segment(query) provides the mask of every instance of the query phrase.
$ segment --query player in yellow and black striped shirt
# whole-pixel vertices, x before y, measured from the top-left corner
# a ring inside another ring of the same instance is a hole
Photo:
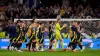
[[[38,37],[39,42],[38,40],[39,44],[39,49],[42,51],[44,51],[43,45],[44,39],[44,24],[43,23],[39,23],[38,21],[38,35],[37,33]]]
[[[68,48],[71,47],[72,47],[72,51],[75,52],[77,50],[75,50],[77,43],[77,32],[78,34],[77,26],[77,22],[75,21],[73,21],[71,26],[70,27],[70,36],[71,42],[69,44],[67,49],[65,50],[68,51]]]
[[[36,49],[36,41],[37,43],[36,36],[37,31],[36,33],[37,29],[37,23],[35,21],[29,26],[28,30],[27,35],[28,36],[30,41],[29,42],[29,49],[28,47],[29,51],[32,50],[30,51],[35,51]]]
[[[78,22],[78,28],[77,26],[78,31],[77,38],[77,43],[81,50],[82,51],[83,51],[82,46],[82,38],[81,33],[83,30],[82,26],[80,22]]]

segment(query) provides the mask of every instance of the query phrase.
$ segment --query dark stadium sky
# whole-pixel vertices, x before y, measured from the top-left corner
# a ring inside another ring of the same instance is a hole
[[[47,6],[53,5],[57,4],[62,5],[62,0],[40,0],[42,4],[42,5]]]
[[[58,4],[61,6],[63,4],[63,0],[40,0],[42,5],[44,6],[48,6]],[[81,1],[86,1],[87,3],[93,5],[91,6],[100,5],[100,0],[69,0],[70,4],[72,4],[72,5],[76,2],[78,2],[80,4],[83,2]]]

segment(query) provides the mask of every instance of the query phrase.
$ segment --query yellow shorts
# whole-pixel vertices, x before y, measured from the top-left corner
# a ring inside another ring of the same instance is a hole
[[[57,40],[61,40],[62,39],[61,34],[56,33],[56,38]]]

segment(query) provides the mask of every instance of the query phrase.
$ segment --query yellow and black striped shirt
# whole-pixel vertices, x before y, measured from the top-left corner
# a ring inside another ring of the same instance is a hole
[[[71,27],[70,25],[70,35],[71,41],[72,41],[77,38],[77,34],[78,32],[76,27],[72,25]]]

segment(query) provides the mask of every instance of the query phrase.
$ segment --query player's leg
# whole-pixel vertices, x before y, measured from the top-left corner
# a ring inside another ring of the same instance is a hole
[[[33,36],[32,41],[32,48],[31,46],[32,50],[30,51],[37,51],[36,48],[36,41],[37,41],[35,37],[36,36]]]
[[[79,42],[78,45],[82,51],[82,42]]]
[[[56,39],[54,45],[54,49],[56,52],[56,47],[58,42],[58,38],[59,39],[57,35],[56,34]]]
[[[25,35],[25,39],[27,40],[25,40],[26,44],[26,50],[28,50],[29,44],[29,39],[27,35]]]
[[[44,51],[44,43],[43,45],[44,39],[42,39],[41,42],[41,51]]]
[[[82,37],[79,35],[77,38],[77,44],[82,51]]]
[[[7,48],[9,51],[10,46],[11,48],[12,40],[12,39],[9,35],[10,41]]]
[[[78,46],[80,47],[81,51],[83,51],[82,44],[82,39],[81,37],[78,41]]]
[[[72,51],[75,52],[77,51],[75,49],[77,45],[77,40],[75,38],[72,42]]]
[[[26,37],[26,50],[29,50],[30,51],[29,47],[30,49],[30,41],[28,37]]]
[[[36,48],[36,41],[35,43],[33,39],[32,46],[32,50],[30,51],[37,51]]]
[[[64,43],[62,38],[60,34],[59,40],[60,38],[60,43],[62,47],[63,50],[64,48]]]
[[[54,38],[51,33],[49,36],[50,41],[49,50],[53,49],[52,48],[53,43],[54,45]]]
[[[15,43],[16,38],[12,38],[11,42],[12,40],[12,43],[10,49],[11,50],[13,51],[16,44],[15,45],[16,41]]]
[[[22,43],[23,43],[22,39],[20,39],[17,44],[18,52],[23,52],[21,49]]]
[[[72,48],[72,44],[73,46],[72,41],[73,38],[71,36],[70,40],[71,40],[69,43],[67,49],[66,47],[66,51],[67,51]]]
[[[25,43],[26,41],[26,50],[28,50],[29,46],[29,39],[26,35],[25,37],[26,37]]]
[[[28,51],[31,51],[32,49],[32,39],[29,39],[33,36],[31,34],[31,36],[27,38],[28,47]]]
[[[28,44],[28,50],[31,51],[32,47],[32,41],[30,39],[30,42]]]
[[[68,45],[68,48],[67,46],[66,50],[67,52],[70,48],[71,50],[72,44],[72,43],[71,41]]]
[[[38,52],[39,43],[39,39],[37,37],[36,42],[36,48]]]
[[[68,49],[70,49],[72,45],[72,43],[71,41],[68,45]]]
[[[49,50],[53,49],[52,48],[52,46],[55,42],[53,38],[50,40]]]
[[[41,50],[41,40],[42,36],[40,35],[38,36],[39,42],[38,40],[39,48],[37,49]]]
[[[39,38],[39,50],[44,51],[44,46],[43,41],[44,43],[44,38],[45,37],[41,36]]]
[[[52,42],[50,40],[49,50],[53,49],[52,48]]]
[[[22,34],[18,34],[16,42],[17,46],[18,52],[24,52],[21,50],[22,42],[23,44],[23,39]]]
[[[49,46],[49,50],[51,50],[52,46],[51,48],[52,44],[51,39],[52,38],[51,34],[49,34],[50,45]]]

